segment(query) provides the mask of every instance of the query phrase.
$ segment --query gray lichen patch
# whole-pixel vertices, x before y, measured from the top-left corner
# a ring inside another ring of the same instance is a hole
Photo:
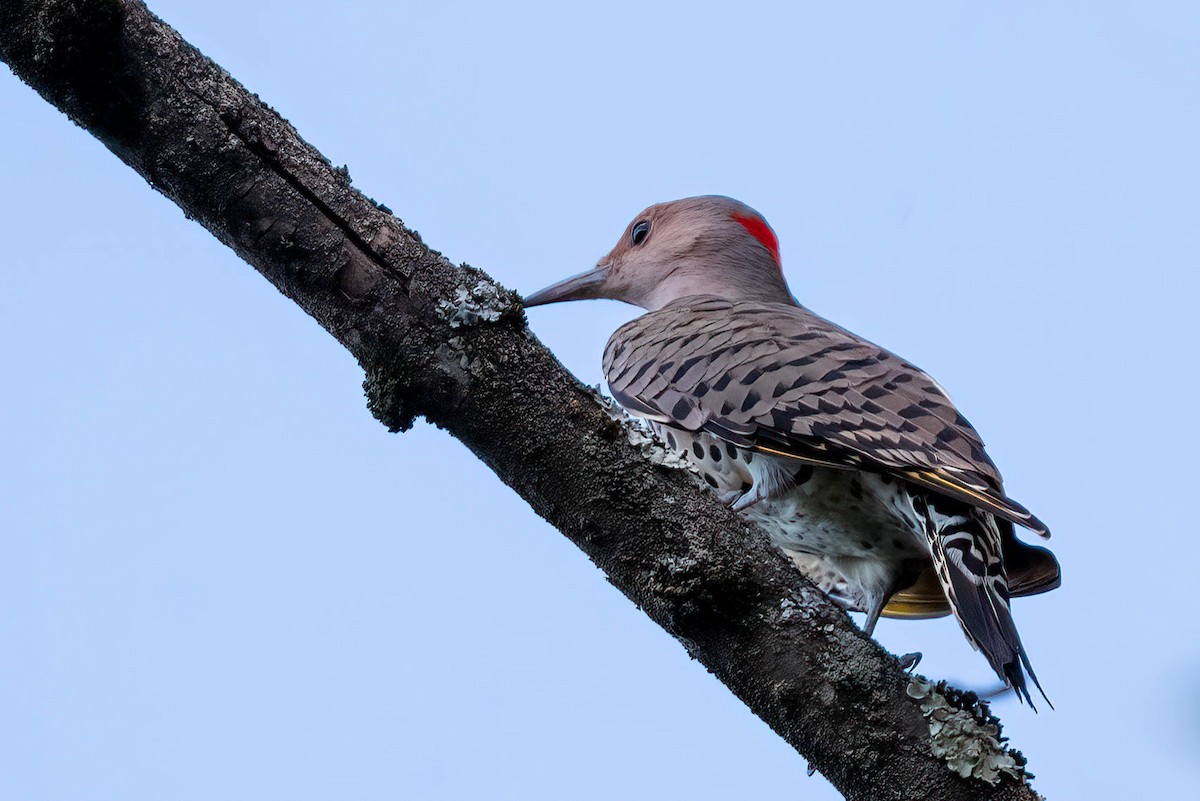
[[[495,323],[507,314],[520,310],[520,306],[514,294],[487,280],[480,279],[472,286],[457,286],[453,300],[439,300],[436,312],[454,328],[473,326],[482,322]]]
[[[601,389],[597,386],[592,388],[594,395],[611,419],[623,430],[626,440],[639,451],[641,455],[653,464],[673,469],[685,470],[695,477],[697,485],[707,490],[708,486],[702,479],[700,472],[693,463],[680,453],[667,449],[657,437],[647,422],[630,415],[612,399],[602,394]]]
[[[812,606],[802,598],[796,595],[792,595],[784,598],[780,603],[779,608],[779,620],[785,622],[793,619],[810,620],[814,617]]]
[[[1024,778],[1023,762],[1006,749],[1001,741],[999,727],[993,718],[979,716],[954,705],[938,687],[921,677],[914,675],[907,688],[908,696],[918,701],[929,724],[932,751],[935,756],[944,760],[952,771],[965,778],[975,778],[992,785],[999,784],[1005,774],[1020,781]]]
[[[484,379],[489,373],[489,360],[474,354],[468,341],[462,337],[455,336],[449,338],[444,345],[439,345],[437,352],[439,358],[446,367],[456,369],[477,379]]]

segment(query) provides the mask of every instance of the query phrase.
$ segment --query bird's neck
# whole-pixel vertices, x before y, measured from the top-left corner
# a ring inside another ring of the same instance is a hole
[[[715,277],[708,275],[695,275],[684,272],[675,274],[662,281],[642,298],[639,304],[648,310],[654,311],[685,298],[701,296],[718,298],[729,301],[751,301],[765,303],[776,303],[799,306],[780,274],[760,276],[758,280],[751,280],[749,276]]]

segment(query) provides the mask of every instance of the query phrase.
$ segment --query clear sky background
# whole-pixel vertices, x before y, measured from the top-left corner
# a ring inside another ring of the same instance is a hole
[[[523,292],[591,266],[645,204],[698,193],[729,193],[762,211],[780,234],[787,276],[801,302],[930,370],[982,432],[1014,495],[1050,524],[1065,583],[1051,595],[1016,601],[1017,623],[1056,710],[1035,715],[1006,698],[995,704],[1049,798],[1200,797],[1200,628],[1195,615],[1200,543],[1195,508],[1200,143],[1200,7],[1193,3],[884,4],[416,3],[288,0],[152,0],[151,7],[296,125],[304,136],[454,261],[468,261]],[[0,75],[0,377],[0,799],[218,799],[637,799],[837,798],[836,791],[612,587],[595,567],[449,436],[425,424],[392,437],[366,411],[355,361],[302,312],[94,141],[6,72]],[[602,345],[633,308],[599,302],[534,310],[532,328],[583,382],[599,383]],[[923,673],[984,689],[994,680],[951,621],[881,623],[877,635],[893,652],[924,651]]]

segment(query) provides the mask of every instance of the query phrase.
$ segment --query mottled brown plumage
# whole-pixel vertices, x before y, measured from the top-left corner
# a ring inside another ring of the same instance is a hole
[[[730,198],[709,196],[653,206],[633,220],[613,251],[592,270],[528,297],[526,306],[595,296],[625,300],[650,310],[614,332],[604,352],[604,371],[615,398],[630,411],[653,422],[668,443],[689,456],[735,509],[758,521],[809,576],[846,605],[868,612],[868,633],[880,614],[919,618],[953,610],[971,642],[984,653],[997,673],[1028,699],[1022,668],[1033,676],[1008,609],[1009,594],[1033,594],[1058,586],[1058,565],[1048,551],[1023,544],[1013,534],[1013,523],[1048,537],[1047,528],[1025,508],[1005,496],[1001,475],[986,453],[980,436],[931,377],[900,357],[816,315],[795,302],[783,278],[775,235],[757,212]]]
[[[980,437],[932,378],[912,365],[797,305],[698,297],[683,298],[623,326],[611,338],[604,355],[604,372],[616,400],[645,417],[690,431],[703,430],[737,444],[829,466],[880,468],[914,483],[979,506],[1044,535],[1046,527],[1021,506],[1003,495],[1000,473],[985,452]]]

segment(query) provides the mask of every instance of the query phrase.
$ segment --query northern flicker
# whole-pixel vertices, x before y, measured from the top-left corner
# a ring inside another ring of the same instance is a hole
[[[613,333],[604,351],[603,368],[613,396],[630,412],[651,421],[665,445],[687,455],[733,509],[758,523],[803,572],[846,608],[865,612],[868,635],[880,616],[919,618],[954,613],[971,644],[983,653],[997,674],[1032,706],[1025,671],[1040,690],[1010,613],[1009,596],[1032,595],[1059,586],[1059,567],[1051,552],[1016,539],[1014,523],[1048,538],[1046,525],[1004,494],[1000,473],[985,452],[981,438],[934,379],[902,358],[809,311],[794,299],[784,279],[777,237],[760,213],[728,197],[702,196],[651,206],[634,218],[610,253],[594,268],[526,297],[526,307],[586,298],[618,299],[648,310]]]

